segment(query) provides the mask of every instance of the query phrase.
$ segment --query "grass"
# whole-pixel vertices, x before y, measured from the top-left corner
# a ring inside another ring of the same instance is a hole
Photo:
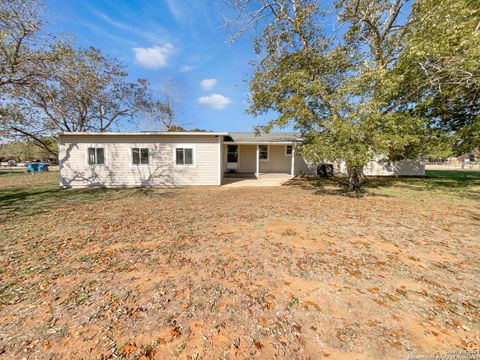
[[[150,359],[269,358],[390,359],[407,358],[409,354],[431,354],[474,349],[480,337],[479,264],[480,240],[480,172],[429,171],[426,178],[368,178],[365,194],[359,198],[344,196],[339,179],[297,179],[288,186],[272,188],[242,188],[194,187],[182,189],[64,190],[58,188],[58,173],[27,174],[16,173],[0,175],[0,352],[4,358],[97,358]]]
[[[460,200],[467,199],[480,200],[480,171],[459,171],[437,170],[426,170],[426,177],[373,177],[369,178],[364,181],[364,196],[373,196],[378,195],[405,198],[432,196],[445,197],[451,200]],[[345,179],[341,178],[315,178],[310,180],[311,185],[317,188],[320,193],[352,195],[353,194],[345,194],[343,190]],[[294,179],[293,183],[297,183]]]

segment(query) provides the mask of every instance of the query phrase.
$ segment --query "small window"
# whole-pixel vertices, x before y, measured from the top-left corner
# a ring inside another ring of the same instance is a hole
[[[105,161],[104,150],[104,148],[88,148],[88,164],[92,165],[96,164],[99,165],[103,165]]]
[[[269,151],[268,145],[259,145],[259,159],[262,160],[268,160],[269,158],[268,149]]]
[[[293,146],[291,145],[286,145],[285,150],[285,155],[287,156],[291,156],[293,151]]]
[[[147,148],[132,148],[132,162],[134,165],[145,164],[145,165],[149,164],[149,149]]]
[[[238,161],[238,145],[228,145],[227,152],[227,162],[232,163],[237,163]]]
[[[179,165],[193,165],[193,149],[191,148],[176,148],[176,164]]]

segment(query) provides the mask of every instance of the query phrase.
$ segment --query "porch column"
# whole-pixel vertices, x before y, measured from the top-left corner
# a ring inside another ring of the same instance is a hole
[[[260,153],[259,149],[259,145],[257,143],[256,148],[256,174],[255,174],[258,179],[259,176],[259,157]]]
[[[295,147],[296,146],[292,145],[292,149],[291,166],[291,176],[294,177],[295,175]]]

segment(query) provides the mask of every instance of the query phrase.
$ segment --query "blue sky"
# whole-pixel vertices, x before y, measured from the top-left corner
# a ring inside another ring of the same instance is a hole
[[[248,88],[246,83],[252,70],[249,62],[255,58],[250,36],[245,36],[234,43],[228,41],[232,30],[226,27],[222,15],[226,13],[221,0],[147,0],[103,0],[99,1],[87,0],[78,1],[46,0],[46,17],[50,20],[47,29],[53,33],[65,32],[74,36],[77,43],[82,46],[93,46],[118,59],[127,66],[131,80],[144,77],[150,81],[154,90],[159,91],[165,82],[174,83],[181,95],[179,123],[188,128],[198,127],[210,130],[250,131],[254,125],[265,123],[266,118],[253,118],[245,113]],[[130,127],[126,130],[150,130],[152,125],[144,124],[137,128]]]

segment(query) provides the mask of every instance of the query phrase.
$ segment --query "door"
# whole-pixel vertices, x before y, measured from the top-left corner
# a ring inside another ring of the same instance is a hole
[[[230,170],[238,170],[239,150],[239,149],[238,145],[227,145],[227,169]]]

